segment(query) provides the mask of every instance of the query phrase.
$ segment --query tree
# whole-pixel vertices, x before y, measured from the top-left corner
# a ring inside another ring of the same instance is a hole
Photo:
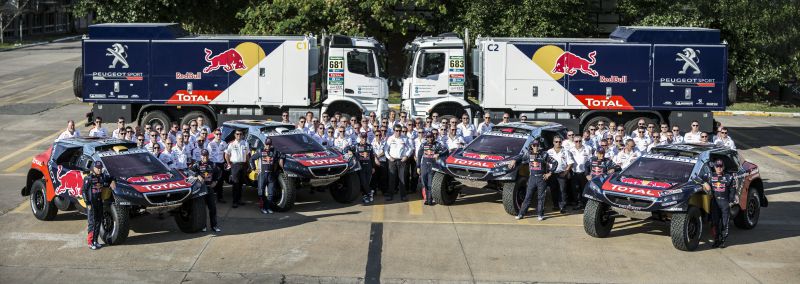
[[[4,34],[6,30],[13,22],[13,20],[22,14],[29,1],[30,0],[10,0],[6,1],[4,5],[0,7],[0,44],[4,43]],[[21,30],[20,35],[21,37]]]
[[[590,21],[588,12],[592,10],[591,1],[583,0],[530,0],[518,1],[496,0],[476,0],[472,1],[454,1],[447,6],[454,12],[449,16],[451,20],[445,19],[439,23],[459,33],[468,28],[472,34],[478,35],[500,37],[582,37],[595,34],[596,29]]]
[[[93,13],[97,22],[172,22],[181,23],[184,29],[192,33],[237,33],[241,28],[242,22],[235,17],[236,13],[244,7],[246,0],[206,0],[202,1],[188,0],[83,0],[76,3],[74,14],[80,17]]]

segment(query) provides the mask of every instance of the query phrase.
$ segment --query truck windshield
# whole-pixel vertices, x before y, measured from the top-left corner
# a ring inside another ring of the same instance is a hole
[[[688,182],[695,164],[681,161],[674,161],[662,159],[648,158],[643,157],[636,160],[627,168],[621,173],[622,176],[649,180],[675,182]]]
[[[487,135],[481,135],[466,147],[465,152],[473,152],[477,153],[510,156],[520,154],[522,147],[525,145],[526,139],[519,137],[510,137]]]
[[[135,153],[131,154],[124,154],[102,157],[100,158],[108,172],[111,176],[124,178],[131,177],[144,176],[161,173],[168,173],[169,171],[163,163],[150,153]]]
[[[272,140],[273,146],[278,151],[284,154],[290,154],[312,152],[317,152],[324,151],[325,148],[308,135],[302,134],[294,134],[290,135],[278,135],[268,137]]]

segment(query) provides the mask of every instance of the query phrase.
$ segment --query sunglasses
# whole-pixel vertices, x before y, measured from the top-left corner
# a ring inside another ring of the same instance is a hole
[[[561,143],[561,141],[555,141],[552,143],[557,143],[555,144],[560,143]]]
[[[702,135],[701,138],[708,138],[708,136],[706,135]]]
[[[693,124],[690,126],[694,127],[698,127],[700,125],[696,124]]]
[[[284,115],[286,114],[282,115],[282,117],[288,117],[288,115]]]
[[[240,136],[242,134],[240,133],[235,133],[236,136]]]
[[[574,136],[574,134],[567,134],[568,137],[570,137]]]
[[[144,141],[144,139],[136,139],[139,141]]]
[[[431,116],[435,118],[439,116],[437,115],[433,115],[434,116]]]

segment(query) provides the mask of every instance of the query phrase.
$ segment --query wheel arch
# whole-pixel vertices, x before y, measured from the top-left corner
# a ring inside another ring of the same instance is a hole
[[[332,98],[330,97],[323,102],[323,108],[321,109],[321,113],[326,113],[330,111],[340,111],[341,108],[345,108],[349,105],[358,109],[358,114],[363,116],[366,109],[361,103],[356,100],[352,98],[346,97],[340,97]]]
[[[764,189],[764,185],[762,180],[760,177],[751,181],[750,186],[749,184],[749,189],[756,189],[759,195],[761,208],[762,207],[768,207],[768,201],[765,195]]]
[[[32,184],[37,180],[42,179],[44,178],[44,174],[40,171],[36,169],[29,169],[29,170],[26,177],[26,184],[24,188],[22,189],[21,194],[22,196],[26,196],[30,195],[30,192]],[[44,186],[47,188],[47,185]]]

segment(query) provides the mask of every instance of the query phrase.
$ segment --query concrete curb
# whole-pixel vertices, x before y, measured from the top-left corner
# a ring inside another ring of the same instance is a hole
[[[781,117],[796,118],[800,118],[800,113],[780,112],[773,112],[751,111],[717,111],[712,113],[716,116],[739,116],[762,117]]]
[[[74,36],[66,37],[53,40],[49,41],[36,42],[4,49],[0,49],[0,52],[10,51],[15,50],[36,46],[52,43],[79,39],[84,35],[76,35]]]

